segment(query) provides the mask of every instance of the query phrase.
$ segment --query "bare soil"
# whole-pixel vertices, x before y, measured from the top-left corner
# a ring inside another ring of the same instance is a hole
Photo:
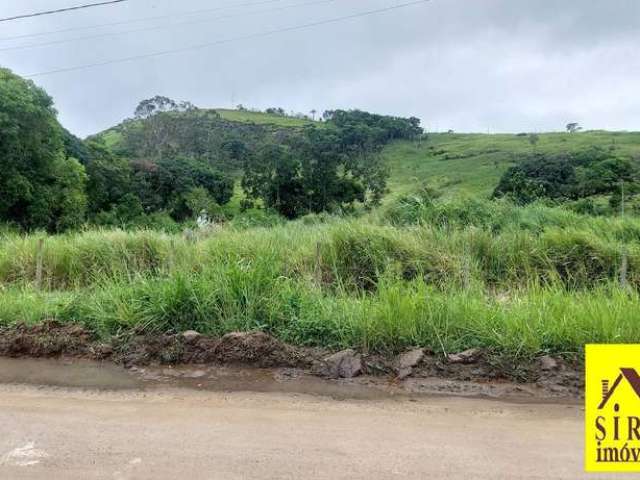
[[[307,378],[323,370],[316,368],[330,352],[320,349],[298,348],[285,344],[262,332],[230,333],[218,339],[201,335],[169,334],[139,335],[131,334],[113,338],[110,344],[103,344],[88,331],[77,325],[65,325],[52,321],[34,326],[21,325],[0,329],[0,357],[55,358],[61,357],[111,361],[130,369],[139,370],[155,366],[205,365],[220,366],[244,366],[275,369],[286,377]],[[488,360],[483,354],[469,363],[453,363],[442,355],[427,352],[424,358],[412,368],[409,377],[400,381],[396,376],[395,358],[375,355],[363,355],[364,376],[354,379],[342,380],[342,384],[359,385],[400,385],[405,393],[447,393],[473,395],[579,399],[583,394],[584,378],[580,365],[569,363],[561,359],[552,359],[552,369],[538,361],[523,365],[507,365]]]

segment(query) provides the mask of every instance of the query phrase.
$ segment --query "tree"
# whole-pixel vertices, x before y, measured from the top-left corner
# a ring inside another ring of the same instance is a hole
[[[287,218],[295,218],[307,212],[308,208],[307,196],[305,190],[305,184],[302,171],[303,167],[302,163],[293,153],[290,149],[282,145],[272,144],[266,144],[254,155],[249,157],[245,167],[245,173],[243,178],[242,185],[249,198],[261,199],[267,207],[275,209]]]
[[[113,154],[108,148],[95,142],[89,142],[86,147],[88,151],[88,159],[85,167],[88,175],[87,188],[87,193],[89,204],[89,211],[93,214],[111,210],[123,203],[130,204],[131,200],[125,197],[132,192],[132,178],[133,170],[127,160]]]
[[[527,203],[543,197],[558,200],[576,200],[593,196],[616,193],[621,181],[625,181],[629,186],[629,192],[636,190],[640,177],[637,166],[628,159],[615,157],[603,149],[597,148],[590,148],[583,151],[573,152],[569,154],[556,155],[534,154],[521,163],[512,167],[504,174],[494,192],[494,197],[509,196],[520,203]]]
[[[412,140],[425,132],[420,126],[420,121],[417,117],[405,118],[379,115],[357,110],[346,111],[342,110],[336,110],[334,111],[326,111],[323,115],[326,121],[330,122],[340,128],[355,127],[366,127],[377,133],[377,142],[384,143],[398,139],[403,139]]]
[[[566,129],[568,133],[576,133],[581,130],[582,130],[582,127],[576,122],[571,122],[566,125]]]
[[[547,157],[540,155],[536,155],[524,162],[509,169],[503,176],[494,192],[495,197],[508,195],[519,203],[528,203],[542,197],[557,198],[569,198],[576,179],[575,169],[565,157]]]
[[[159,113],[175,111],[182,112],[195,110],[197,108],[190,102],[177,102],[167,97],[161,96],[155,96],[155,97],[141,101],[135,110],[134,115],[137,120],[146,119]]]
[[[307,128],[301,137],[294,138],[286,145],[270,144],[265,146],[254,155],[249,156],[245,165],[244,176],[242,184],[249,198],[262,200],[266,207],[275,209],[288,218],[295,218],[305,214],[349,208],[356,202],[366,205],[378,204],[385,190],[388,173],[381,162],[378,154],[380,147],[376,140],[376,131],[372,133],[368,127],[354,128],[317,128],[312,126]]]
[[[318,110],[312,109],[310,112],[312,116],[312,120],[314,120],[315,122],[317,111]]]
[[[83,220],[86,206],[86,197],[84,191],[85,171],[78,161],[67,157],[63,140],[63,130],[57,121],[52,99],[32,82],[22,79],[5,68],[0,71],[0,220],[14,223],[26,229],[42,228],[57,232],[77,225]]]
[[[189,193],[199,187],[205,190],[218,205],[224,205],[229,201],[233,193],[233,183],[232,179],[218,172],[208,165],[186,157],[165,157],[156,162],[138,162],[133,165],[135,171],[133,184],[137,195],[147,213],[164,210],[168,211],[175,220],[180,221],[191,217],[194,213],[187,203]]]

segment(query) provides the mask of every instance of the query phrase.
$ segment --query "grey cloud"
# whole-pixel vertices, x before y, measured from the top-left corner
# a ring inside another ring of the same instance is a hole
[[[230,106],[233,102],[261,108],[276,106],[303,112],[315,109],[356,107],[383,113],[420,116],[427,128],[463,131],[534,131],[559,129],[568,121],[578,121],[588,128],[640,129],[640,99],[635,92],[640,72],[640,56],[636,52],[640,37],[640,3],[635,0],[529,0],[435,0],[426,4],[341,23],[255,40],[241,41],[195,51],[38,78],[37,82],[54,96],[63,124],[81,136],[104,129],[129,115],[140,99],[158,94],[189,100],[202,107]],[[149,32],[82,41],[36,49],[0,52],[0,64],[23,74],[191,45],[338,16],[399,3],[403,0],[339,0],[326,4],[295,8]],[[206,1],[130,0],[127,4],[0,25],[0,37],[239,4],[248,0]],[[177,18],[109,28],[0,42],[0,46],[28,44],[49,39],[74,38],[107,31],[118,32],[138,27],[186,21]],[[24,0],[9,6],[0,6],[0,16],[74,4],[74,0]],[[282,0],[270,4],[240,7],[190,17],[197,20],[300,3],[306,0]]]

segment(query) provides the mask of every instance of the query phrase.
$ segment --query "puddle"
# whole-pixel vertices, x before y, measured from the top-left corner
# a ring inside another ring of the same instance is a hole
[[[354,399],[369,400],[410,397],[409,393],[400,388],[394,386],[386,380],[363,377],[351,380],[330,380],[311,375],[299,369],[256,369],[237,367],[204,366],[200,368],[192,366],[179,366],[170,368],[156,368],[134,369],[134,372],[147,382],[158,385],[185,387],[194,389],[214,391],[246,391],[250,392],[302,394],[328,397],[339,400]]]
[[[128,370],[112,363],[73,359],[22,359],[0,358],[0,384],[20,384],[102,390],[150,390],[164,388],[184,388],[223,392],[272,392],[326,396],[336,399],[386,399],[398,396],[407,398],[407,394],[399,389],[386,391],[383,384],[375,386],[363,380],[357,383],[346,381],[332,381],[316,377],[294,369],[256,369],[237,367],[197,366],[132,368]]]
[[[0,358],[0,384],[22,384],[78,388],[119,390],[139,388],[143,386],[143,382],[130,374],[125,370],[113,364],[80,360],[17,359],[7,358]]]
[[[75,359],[13,359],[0,357],[0,384],[14,384],[76,388],[98,390],[142,390],[146,391],[183,388],[205,391],[230,392],[286,393],[329,397],[338,400],[363,400],[416,399],[428,396],[451,396],[505,400],[513,402],[566,402],[573,403],[577,400],[567,393],[555,394],[534,385],[525,385],[506,382],[476,382],[449,380],[442,378],[410,378],[401,382],[385,377],[360,377],[348,380],[329,380],[311,375],[302,370],[289,368],[263,369],[240,367],[204,365],[133,367],[129,370],[112,363]]]

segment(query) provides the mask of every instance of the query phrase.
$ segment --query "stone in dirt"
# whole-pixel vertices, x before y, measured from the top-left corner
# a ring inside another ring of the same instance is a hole
[[[183,340],[188,343],[191,343],[199,339],[201,335],[196,331],[192,330],[188,330],[184,332],[183,331],[182,336]]]
[[[476,348],[472,348],[459,353],[451,354],[447,354],[447,359],[449,363],[458,364],[469,364],[477,362],[480,358],[482,354],[481,350]]]
[[[347,349],[334,354],[328,357],[324,358],[322,368],[320,369],[320,373],[333,378],[352,378],[360,375],[363,371],[363,367],[362,356],[351,349]]]
[[[558,361],[554,358],[548,355],[547,355],[540,357],[538,361],[541,369],[547,371],[554,370],[558,369],[560,365]]]
[[[425,354],[424,349],[415,349],[404,353],[398,356],[395,363],[396,371],[399,379],[403,379],[409,377],[413,372],[413,368],[419,364],[424,358]]]

